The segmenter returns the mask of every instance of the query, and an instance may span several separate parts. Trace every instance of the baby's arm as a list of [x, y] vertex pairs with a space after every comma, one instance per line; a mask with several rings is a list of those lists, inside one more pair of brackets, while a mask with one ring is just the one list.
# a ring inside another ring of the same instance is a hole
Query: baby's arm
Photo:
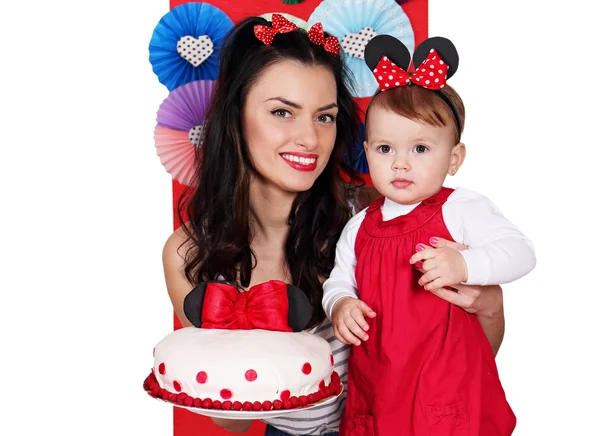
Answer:
[[336, 254], [335, 265], [329, 277], [323, 284], [324, 293], [322, 302], [325, 313], [332, 322], [335, 336], [343, 343], [348, 344], [360, 345], [361, 340], [367, 340], [368, 325], [365, 320], [365, 316], [372, 318], [376, 315], [366, 304], [358, 299], [357, 288], [355, 273], [356, 259], [354, 249], [354, 245], [357, 233], [365, 214], [363, 211], [352, 218], [345, 227], [336, 246]]
[[444, 220], [449, 231], [455, 241], [467, 245], [470, 249], [457, 252], [449, 248], [427, 249], [420, 251], [411, 258], [411, 263], [423, 261], [423, 268], [426, 272], [422, 279], [430, 288], [438, 288], [444, 286], [451, 286], [458, 283], [480, 285], [503, 284], [511, 282], [525, 275], [535, 268], [536, 258], [532, 242], [520, 232], [518, 228], [501, 214], [498, 208], [486, 197], [469, 190], [457, 189], [449, 198], [443, 209]]

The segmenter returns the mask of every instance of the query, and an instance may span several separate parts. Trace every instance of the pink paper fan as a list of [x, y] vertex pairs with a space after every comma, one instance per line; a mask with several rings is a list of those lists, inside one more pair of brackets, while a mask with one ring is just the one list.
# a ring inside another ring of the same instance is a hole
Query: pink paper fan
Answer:
[[156, 150], [162, 164], [168, 173], [176, 180], [180, 183], [185, 185], [190, 186], [192, 182], [194, 174], [194, 165], [196, 146], [192, 142], [195, 138], [190, 139], [193, 133], [172, 129], [158, 125], [155, 128], [154, 135]]

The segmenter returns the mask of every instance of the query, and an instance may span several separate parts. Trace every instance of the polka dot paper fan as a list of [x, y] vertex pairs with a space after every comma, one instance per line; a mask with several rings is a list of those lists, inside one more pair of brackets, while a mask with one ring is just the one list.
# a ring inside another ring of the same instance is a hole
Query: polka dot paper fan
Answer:
[[218, 8], [207, 3], [189, 2], [175, 7], [163, 16], [155, 28], [149, 46], [149, 59], [153, 70], [160, 82], [170, 91], [184, 84], [197, 80], [217, 80], [220, 50], [227, 32], [233, 27], [233, 22], [225, 13]]
[[309, 26], [321, 21], [325, 30], [339, 39], [341, 47], [340, 55], [353, 74], [356, 83], [353, 92], [353, 97], [371, 97], [377, 89], [378, 85], [370, 70], [364, 61], [364, 48], [370, 39], [376, 35], [383, 34], [391, 35], [404, 43], [411, 53], [414, 51], [414, 34], [410, 20], [400, 5], [394, 0], [324, 0], [314, 11], [308, 21]]
[[214, 85], [213, 81], [198, 80], [188, 83], [177, 88], [170, 93], [160, 106], [157, 115], [157, 122], [154, 135], [156, 151], [164, 167], [171, 176], [180, 183], [189, 186], [192, 182], [196, 149], [202, 146], [203, 125], [207, 112]]

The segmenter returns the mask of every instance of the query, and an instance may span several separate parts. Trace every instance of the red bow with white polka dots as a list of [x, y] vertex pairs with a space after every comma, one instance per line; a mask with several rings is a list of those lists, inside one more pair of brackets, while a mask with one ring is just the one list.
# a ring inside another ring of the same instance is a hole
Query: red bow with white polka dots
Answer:
[[254, 30], [255, 36], [266, 45], [270, 46], [276, 34], [281, 33], [286, 33], [291, 32], [298, 29], [296, 25], [288, 20], [280, 14], [272, 14], [272, 27], [261, 25], [255, 25]]
[[209, 282], [206, 288], [202, 310], [202, 328], [211, 329], [247, 330], [256, 329], [290, 332], [292, 331], [288, 324], [288, 313], [289, 307], [286, 283], [276, 280], [272, 280], [252, 287], [248, 291], [240, 292], [233, 286], [225, 283]]
[[425, 60], [416, 68], [414, 73], [409, 73], [391, 61], [387, 56], [383, 56], [373, 71], [373, 73], [382, 91], [396, 87], [404, 86], [410, 84], [414, 84], [427, 89], [438, 90], [445, 87], [448, 69], [448, 65], [443, 61], [435, 49], [431, 49]]
[[317, 45], [322, 45], [325, 50], [337, 56], [340, 50], [339, 40], [334, 36], [330, 36], [325, 39], [322, 23], [316, 23], [309, 29], [308, 34], [309, 40], [313, 43]]

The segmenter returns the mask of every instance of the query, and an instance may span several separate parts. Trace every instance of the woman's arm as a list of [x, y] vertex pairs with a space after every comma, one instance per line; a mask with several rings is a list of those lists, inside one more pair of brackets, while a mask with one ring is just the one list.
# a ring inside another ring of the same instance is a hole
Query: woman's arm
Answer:
[[[184, 272], [185, 263], [184, 259], [186, 246], [181, 246], [187, 238], [182, 228], [178, 228], [167, 240], [163, 248], [163, 266], [167, 290], [175, 312], [183, 327], [188, 327], [192, 325], [185, 315], [183, 307], [184, 300], [187, 295], [194, 287], [186, 278]], [[236, 433], [243, 433], [247, 431], [251, 425], [253, 421], [241, 420], [229, 420], [225, 419], [211, 418], [214, 423], [225, 430]]]

